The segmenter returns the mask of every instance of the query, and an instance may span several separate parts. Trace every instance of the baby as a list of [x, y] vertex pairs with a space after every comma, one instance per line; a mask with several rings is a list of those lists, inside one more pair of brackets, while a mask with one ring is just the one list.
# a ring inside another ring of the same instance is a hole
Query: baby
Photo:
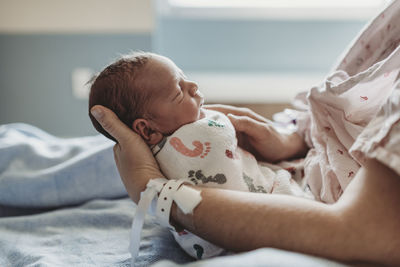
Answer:
[[[280, 193], [308, 197], [312, 197], [303, 191], [293, 179], [288, 171], [279, 166], [265, 163], [258, 162], [253, 155], [237, 146], [236, 131], [230, 121], [224, 114], [202, 108], [204, 99], [196, 83], [188, 79], [182, 71], [168, 58], [152, 53], [137, 52], [123, 57], [103, 70], [94, 80], [91, 87], [89, 102], [89, 110], [95, 105], [99, 104], [112, 109], [126, 125], [141, 136], [150, 147], [162, 171], [168, 179], [178, 179], [183, 178], [196, 185], [263, 193]], [[188, 254], [198, 259], [205, 258], [221, 254], [224, 250], [186, 231], [178, 232], [172, 230], [175, 239]], [[98, 123], [88, 112], [94, 126], [100, 133], [115, 141]]]
[[[204, 101], [196, 83], [187, 79], [183, 72], [169, 59], [152, 53], [136, 52], [131, 55], [127, 55], [105, 68], [97, 77], [92, 84], [89, 99], [89, 109], [96, 104], [100, 104], [111, 109], [117, 114], [121, 121], [136, 132], [150, 145], [154, 145], [160, 142], [164, 137], [171, 134], [183, 125], [199, 120], [206, 115], [201, 107]], [[99, 132], [115, 141], [100, 125], [89, 112], [92, 123]]]

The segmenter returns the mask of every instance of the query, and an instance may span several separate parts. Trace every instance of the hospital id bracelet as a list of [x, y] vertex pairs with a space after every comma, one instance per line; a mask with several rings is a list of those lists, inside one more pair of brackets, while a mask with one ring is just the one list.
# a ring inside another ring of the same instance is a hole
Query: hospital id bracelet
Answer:
[[141, 233], [143, 226], [146, 213], [157, 193], [160, 192], [163, 187], [168, 181], [167, 179], [163, 178], [158, 178], [154, 179], [150, 179], [146, 186], [146, 190], [141, 193], [141, 197], [137, 206], [135, 215], [132, 224], [129, 249], [131, 253], [131, 266], [133, 267], [139, 251], [140, 245]]
[[185, 181], [183, 180], [169, 180], [164, 186], [162, 189], [158, 198], [156, 210], [156, 217], [161, 226], [167, 227], [169, 228], [172, 226], [169, 224], [170, 212], [172, 205], [174, 192], [178, 190], [179, 186]]
[[[133, 266], [138, 255], [140, 246], [141, 233], [143, 226], [145, 215], [148, 210], [151, 214], [153, 212], [152, 205], [156, 200], [157, 204], [154, 212], [161, 225], [166, 226], [170, 229], [174, 229], [169, 223], [170, 212], [173, 201], [175, 202], [180, 209], [186, 214], [192, 212], [195, 207], [199, 204], [201, 200], [200, 191], [191, 188], [187, 186], [181, 186], [184, 182], [191, 183], [184, 179], [178, 180], [168, 180], [164, 178], [155, 178], [157, 179], [152, 179], [147, 183], [145, 191], [141, 193], [141, 197], [137, 206], [135, 215], [132, 224], [130, 242], [131, 262], [131, 266]], [[157, 198], [157, 194], [161, 192], [159, 197]]]
[[159, 221], [161, 225], [169, 228], [174, 229], [169, 223], [170, 217], [170, 213], [173, 200], [179, 208], [184, 214], [191, 213], [196, 206], [200, 203], [202, 199], [200, 195], [200, 191], [191, 188], [187, 186], [180, 186], [184, 183], [191, 183], [183, 178], [179, 180], [171, 180], [167, 182], [161, 191], [157, 203], [156, 212], [156, 216]]

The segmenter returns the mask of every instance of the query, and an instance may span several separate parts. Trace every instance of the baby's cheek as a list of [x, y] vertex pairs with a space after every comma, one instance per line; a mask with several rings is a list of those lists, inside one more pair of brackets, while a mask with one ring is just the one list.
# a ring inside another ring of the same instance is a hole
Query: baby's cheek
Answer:
[[198, 110], [196, 106], [192, 105], [189, 107], [188, 107], [185, 113], [186, 118], [188, 121], [192, 121], [192, 122], [196, 120], [198, 116]]
[[191, 123], [198, 120], [199, 118], [199, 108], [193, 104], [189, 105], [186, 105], [185, 108], [184, 108], [177, 110], [176, 111], [176, 119], [172, 122], [180, 125], [178, 127], [182, 126], [186, 124]]

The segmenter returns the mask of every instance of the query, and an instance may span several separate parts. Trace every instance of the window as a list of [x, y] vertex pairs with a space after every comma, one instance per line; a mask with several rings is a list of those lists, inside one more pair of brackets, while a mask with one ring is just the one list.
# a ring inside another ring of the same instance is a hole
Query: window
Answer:
[[161, 15], [169, 16], [198, 18], [237, 19], [291, 19], [296, 20], [300, 19], [307, 20], [313, 19], [326, 20], [332, 19], [363, 20], [371, 18], [390, 1], [388, 0], [290, 0], [158, 0], [158, 10]]

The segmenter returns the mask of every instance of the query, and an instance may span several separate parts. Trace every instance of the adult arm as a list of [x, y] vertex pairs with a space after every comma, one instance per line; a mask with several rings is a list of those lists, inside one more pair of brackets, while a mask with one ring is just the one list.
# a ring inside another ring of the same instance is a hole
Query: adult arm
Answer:
[[259, 194], [206, 188], [201, 191], [203, 199], [193, 214], [185, 215], [176, 207], [171, 211], [173, 220], [180, 222], [185, 228], [225, 248], [235, 251], [244, 251], [264, 247], [272, 247], [315, 255], [345, 262], [366, 262], [374, 264], [400, 265], [400, 177], [383, 165], [371, 159], [362, 167], [336, 204], [330, 205], [285, 195]]
[[[285, 195], [259, 194], [209, 188], [202, 188], [201, 194], [203, 199], [192, 214], [184, 215], [174, 204], [171, 215], [173, 221], [200, 236], [231, 250], [238, 251], [246, 251], [262, 247], [272, 247], [301, 252], [347, 262], [360, 261], [374, 263], [383, 263], [394, 266], [400, 264], [400, 191], [400, 177], [386, 167], [377, 162], [370, 160], [362, 167], [336, 204], [330, 205]], [[157, 165], [146, 144], [135, 134], [121, 123], [112, 112], [104, 108], [96, 107], [99, 114], [95, 115], [104, 128], [119, 141], [114, 150], [119, 171], [131, 198], [137, 203], [141, 192], [150, 178], [162, 177]]]

